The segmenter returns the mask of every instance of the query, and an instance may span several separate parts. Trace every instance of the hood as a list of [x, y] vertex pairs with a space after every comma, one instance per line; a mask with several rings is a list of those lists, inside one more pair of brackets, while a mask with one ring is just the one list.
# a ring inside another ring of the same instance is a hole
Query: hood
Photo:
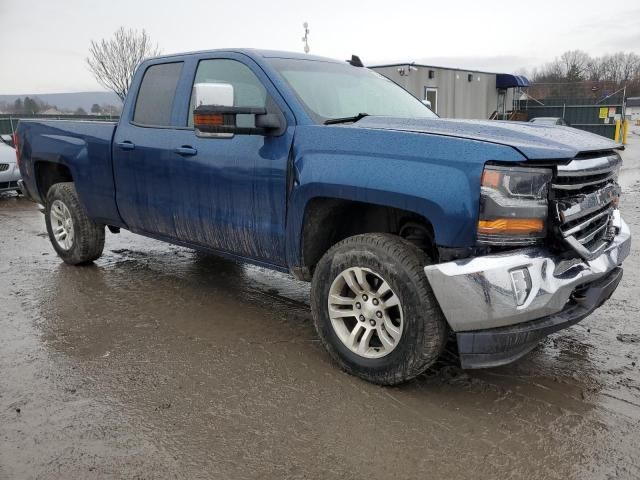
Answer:
[[517, 122], [485, 120], [460, 120], [400, 118], [369, 116], [352, 125], [358, 128], [404, 131], [463, 138], [510, 146], [518, 150], [530, 160], [544, 160], [573, 158], [579, 153], [584, 152], [608, 150], [619, 148], [617, 144], [601, 136], [569, 127], [536, 125], [523, 122]]

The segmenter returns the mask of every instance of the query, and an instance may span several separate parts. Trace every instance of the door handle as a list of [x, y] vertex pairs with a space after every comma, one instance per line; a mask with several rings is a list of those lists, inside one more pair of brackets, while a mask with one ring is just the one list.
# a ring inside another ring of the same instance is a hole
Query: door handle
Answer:
[[129, 141], [125, 141], [117, 143], [118, 147], [123, 150], [131, 150], [135, 149], [135, 144]]
[[173, 151], [176, 153], [183, 156], [192, 156], [197, 154], [197, 150], [195, 148], [188, 146], [184, 146], [177, 148]]

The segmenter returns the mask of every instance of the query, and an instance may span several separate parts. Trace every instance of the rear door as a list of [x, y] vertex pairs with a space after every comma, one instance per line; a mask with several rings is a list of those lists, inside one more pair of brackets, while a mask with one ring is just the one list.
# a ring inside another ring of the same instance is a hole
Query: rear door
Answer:
[[175, 157], [173, 150], [178, 142], [175, 127], [175, 99], [178, 86], [184, 70], [184, 62], [177, 62], [153, 64], [146, 68], [135, 100], [119, 124], [114, 137], [113, 154], [114, 175], [116, 186], [116, 200], [121, 217], [132, 231], [139, 231], [173, 238], [177, 235], [174, 220], [173, 204], [177, 195], [172, 178], [172, 171], [175, 167]]

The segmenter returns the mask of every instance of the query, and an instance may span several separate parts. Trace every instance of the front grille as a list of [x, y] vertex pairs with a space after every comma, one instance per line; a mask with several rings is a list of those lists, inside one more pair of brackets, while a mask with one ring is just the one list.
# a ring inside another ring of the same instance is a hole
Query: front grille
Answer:
[[614, 219], [617, 213], [617, 206], [620, 190], [617, 180], [621, 159], [617, 152], [609, 151], [595, 156], [577, 157], [567, 164], [558, 166], [550, 190], [550, 203], [554, 220], [554, 231], [557, 238], [566, 245], [567, 244], [585, 259], [593, 259], [609, 243], [615, 234]]
[[0, 182], [0, 190], [5, 189], [11, 188], [18, 187], [18, 182], [16, 181], [12, 181], [8, 182]]
[[2, 163], [0, 165], [0, 172], [8, 170], [10, 164]]

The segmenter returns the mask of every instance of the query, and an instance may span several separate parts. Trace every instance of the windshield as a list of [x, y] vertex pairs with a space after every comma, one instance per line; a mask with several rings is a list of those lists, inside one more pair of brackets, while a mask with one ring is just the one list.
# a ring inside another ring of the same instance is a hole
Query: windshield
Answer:
[[426, 105], [399, 86], [388, 79], [366, 68], [337, 63], [297, 59], [269, 59], [272, 64], [294, 91], [309, 113], [318, 123], [337, 118], [355, 117], [362, 113], [383, 116], [433, 118], [437, 117]]

